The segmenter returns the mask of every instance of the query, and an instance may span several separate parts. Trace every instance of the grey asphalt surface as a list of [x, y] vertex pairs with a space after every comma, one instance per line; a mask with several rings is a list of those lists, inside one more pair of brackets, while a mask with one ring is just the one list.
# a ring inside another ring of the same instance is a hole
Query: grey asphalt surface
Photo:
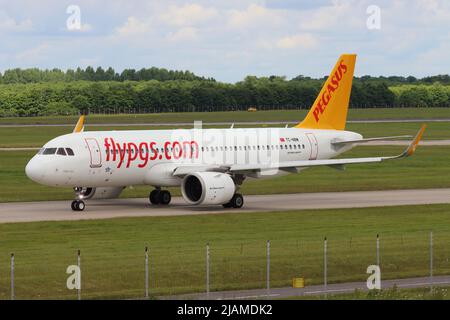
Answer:
[[[188, 126], [193, 125], [193, 122], [164, 122], [162, 123], [97, 123], [99, 124], [91, 123], [86, 123], [86, 129], [90, 126], [103, 127], [116, 126], [114, 127], [127, 126], [171, 126], [169, 127], [178, 126]], [[380, 119], [378, 120], [348, 120], [347, 123], [403, 123], [426, 122], [450, 122], [450, 119]], [[203, 122], [203, 125], [207, 125], [209, 126], [213, 125], [226, 126], [234, 123], [238, 125], [277, 125], [296, 124], [300, 121], [247, 121], [225, 122]], [[75, 124], [0, 124], [0, 128], [5, 128], [38, 127], [73, 127]]]
[[[226, 291], [210, 292], [209, 296], [205, 293], [188, 294], [171, 296], [159, 296], [158, 299], [167, 300], [220, 300], [247, 300], [268, 298], [269, 299], [279, 299], [302, 296], [311, 296], [328, 294], [351, 293], [357, 290], [368, 291], [366, 282], [351, 282], [349, 283], [344, 283], [328, 284], [326, 288], [322, 285], [308, 286], [304, 288], [294, 288], [290, 287], [278, 288], [273, 288], [268, 291], [265, 289], [258, 289], [231, 291]], [[429, 287], [432, 283], [434, 287], [450, 285], [450, 276], [434, 276], [433, 278], [427, 277], [410, 278], [389, 280], [381, 280], [381, 289], [393, 288], [395, 286], [400, 289], [407, 289]]]
[[187, 205], [181, 197], [174, 197], [170, 206], [151, 206], [146, 198], [134, 199], [87, 200], [85, 212], [75, 212], [70, 209], [70, 201], [52, 201], [32, 202], [0, 203], [0, 223], [44, 221], [65, 221], [130, 217], [176, 216], [210, 214], [238, 213], [247, 212], [269, 212], [314, 209], [355, 208], [407, 205], [440, 204], [450, 203], [450, 188], [436, 189], [391, 190], [377, 191], [335, 192], [271, 195], [252, 195], [244, 196], [244, 207], [240, 209], [225, 209], [221, 206], [195, 206]]

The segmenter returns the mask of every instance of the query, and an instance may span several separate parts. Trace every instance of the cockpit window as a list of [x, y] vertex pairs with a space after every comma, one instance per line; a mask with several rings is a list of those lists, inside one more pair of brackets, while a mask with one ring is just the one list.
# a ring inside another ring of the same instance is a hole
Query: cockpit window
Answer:
[[56, 153], [57, 148], [47, 148], [41, 153], [44, 155], [52, 155]]
[[70, 148], [66, 148], [67, 155], [72, 156], [74, 156], [74, 153], [72, 149]]
[[65, 150], [63, 149], [65, 148], [58, 148], [56, 154], [65, 156], [66, 154]]

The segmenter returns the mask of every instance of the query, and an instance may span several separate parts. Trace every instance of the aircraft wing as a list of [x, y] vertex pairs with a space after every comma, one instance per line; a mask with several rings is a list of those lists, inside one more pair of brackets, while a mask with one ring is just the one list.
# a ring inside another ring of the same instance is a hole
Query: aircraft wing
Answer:
[[422, 125], [422, 126], [409, 146], [400, 154], [395, 156], [385, 157], [350, 158], [344, 159], [309, 160], [289, 161], [265, 165], [242, 164], [232, 165], [229, 171], [234, 173], [239, 172], [245, 173], [246, 172], [277, 169], [289, 171], [293, 171], [297, 168], [302, 168], [320, 166], [328, 166], [340, 168], [347, 164], [352, 164], [373, 163], [402, 158], [410, 156], [414, 153], [418, 144], [421, 139], [427, 125]]
[[260, 164], [238, 164], [218, 166], [219, 165], [202, 165], [182, 166], [178, 167], [174, 170], [173, 175], [181, 177], [193, 172], [201, 172], [205, 171], [220, 172], [227, 173], [225, 172], [235, 173], [250, 174], [258, 171], [279, 169], [290, 172], [297, 172], [297, 168], [303, 168], [321, 166], [329, 166], [338, 169], [342, 168], [348, 164], [374, 163], [411, 156], [415, 151], [417, 146], [421, 139], [426, 127], [424, 123], [408, 147], [401, 154], [387, 157], [374, 157], [358, 158], [336, 159], [312, 160], [286, 161], [280, 163]]

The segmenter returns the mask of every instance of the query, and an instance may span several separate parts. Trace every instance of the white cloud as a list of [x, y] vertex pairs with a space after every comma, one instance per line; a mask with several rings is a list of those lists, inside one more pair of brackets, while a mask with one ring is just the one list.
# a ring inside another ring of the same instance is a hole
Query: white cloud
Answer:
[[[334, 28], [352, 25], [355, 27], [365, 25], [367, 16], [364, 15], [365, 11], [364, 5], [361, 5], [361, 2], [357, 3], [353, 0], [345, 1], [341, 1], [335, 0], [329, 5], [319, 7], [309, 10], [303, 11], [299, 20], [299, 28], [306, 30], [327, 30], [332, 31]], [[364, 6], [364, 11], [359, 9]]]
[[296, 34], [298, 35], [287, 36], [283, 37], [276, 42], [277, 47], [283, 49], [293, 49], [297, 48], [310, 49], [317, 47], [318, 41], [312, 34]]
[[19, 32], [28, 31], [32, 30], [33, 24], [31, 20], [32, 19], [26, 19], [19, 22], [9, 16], [4, 12], [0, 12], [0, 31], [9, 32]]
[[[38, 3], [30, 0], [0, 1], [0, 36], [5, 44], [0, 50], [0, 69], [25, 66], [72, 68], [79, 64], [94, 63], [105, 67], [111, 66], [117, 69], [130, 67], [137, 68], [153, 65], [162, 67], [187, 69], [226, 81], [238, 81], [248, 74], [262, 75], [277, 74], [291, 77], [300, 73], [312, 76], [322, 76], [329, 72], [328, 60], [331, 65], [338, 55], [344, 52], [354, 52], [358, 54], [357, 74], [392, 74], [421, 76], [425, 73], [446, 73], [450, 68], [448, 53], [450, 22], [450, 1], [428, 0], [310, 0], [306, 1], [282, 0], [175, 0], [163, 1], [119, 0], [106, 4], [101, 0], [78, 0], [83, 16], [81, 32], [72, 34], [65, 31], [65, 9], [59, 0], [43, 0]], [[381, 30], [373, 31], [366, 29], [366, 7], [374, 3], [381, 7]]]
[[133, 36], [145, 34], [151, 31], [152, 27], [151, 28], [151, 23], [148, 21], [143, 21], [139, 19], [134, 16], [130, 16], [125, 23], [125, 24], [117, 28], [115, 34], [120, 37], [133, 37]]
[[216, 17], [218, 13], [215, 8], [209, 8], [202, 6], [198, 4], [187, 4], [183, 6], [170, 5], [167, 10], [167, 11], [161, 14], [161, 20], [170, 25], [173, 25], [181, 27], [186, 26], [191, 26], [204, 23]]
[[231, 27], [236, 28], [242, 28], [253, 27], [257, 28], [263, 25], [271, 25], [279, 23], [283, 20], [279, 10], [269, 9], [261, 5], [255, 4], [251, 4], [244, 10], [231, 10], [229, 19], [228, 23]]
[[192, 27], [183, 27], [176, 31], [177, 32], [172, 32], [167, 36], [167, 40], [171, 42], [189, 42], [198, 39], [198, 35], [196, 29]]
[[15, 59], [16, 57], [16, 60], [27, 64], [31, 62], [32, 61], [37, 62], [43, 59], [49, 54], [50, 45], [46, 42], [43, 43], [38, 45], [38, 46], [30, 48], [16, 54]]

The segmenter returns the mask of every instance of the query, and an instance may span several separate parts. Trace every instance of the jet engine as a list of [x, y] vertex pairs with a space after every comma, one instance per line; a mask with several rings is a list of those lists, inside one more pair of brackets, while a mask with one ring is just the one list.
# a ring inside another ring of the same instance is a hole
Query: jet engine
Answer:
[[229, 203], [234, 194], [236, 189], [234, 181], [228, 174], [213, 172], [197, 172], [185, 176], [182, 182], [181, 189], [183, 198], [190, 204], [215, 204], [213, 205]]
[[118, 198], [123, 190], [126, 188], [124, 187], [76, 187], [74, 189], [77, 195], [80, 199], [80, 200], [97, 199], [109, 199]]

